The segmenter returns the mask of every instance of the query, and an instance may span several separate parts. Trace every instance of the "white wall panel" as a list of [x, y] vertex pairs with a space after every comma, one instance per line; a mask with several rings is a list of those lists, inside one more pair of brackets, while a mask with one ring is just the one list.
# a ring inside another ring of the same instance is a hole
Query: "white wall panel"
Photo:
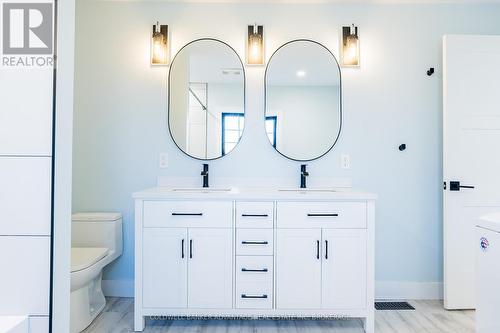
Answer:
[[[52, 116], [53, 110], [53, 69], [51, 65], [38, 67], [42, 64], [46, 64], [51, 55], [26, 54], [21, 50], [19, 55], [3, 56], [0, 65], [0, 266], [2, 270], [0, 276], [0, 314], [13, 314], [35, 316], [30, 318], [30, 325], [33, 332], [48, 332], [48, 320], [50, 281], [50, 241], [51, 195]], [[18, 27], [25, 28], [20, 22], [16, 29], [10, 29], [6, 33], [22, 36], [24, 32]], [[8, 2], [25, 2], [23, 1], [0, 0], [0, 6]], [[29, 3], [45, 2], [53, 2], [50, 0], [34, 0]], [[49, 16], [43, 15], [43, 22], [47, 23]], [[35, 47], [30, 42], [23, 47]], [[5, 44], [5, 40], [0, 40], [0, 44]], [[41, 38], [44, 43], [49, 41]]]
[[36, 157], [32, 158], [22, 157], [0, 157], [0, 235], [50, 235], [50, 227], [51, 207], [50, 203], [51, 197], [51, 157]]
[[52, 125], [52, 68], [35, 69], [31, 68], [16, 68], [8, 69], [0, 67], [0, 155], [40, 155], [47, 156], [51, 155]]
[[22, 237], [0, 236], [0, 263], [2, 270], [0, 277], [0, 315], [48, 315], [50, 263], [49, 260], [50, 238], [45, 236], [40, 237], [36, 236], [29, 237], [25, 236]]
[[29, 318], [29, 332], [32, 333], [48, 333], [49, 331], [49, 320], [48, 316], [44, 316], [34, 317], [33, 316]]

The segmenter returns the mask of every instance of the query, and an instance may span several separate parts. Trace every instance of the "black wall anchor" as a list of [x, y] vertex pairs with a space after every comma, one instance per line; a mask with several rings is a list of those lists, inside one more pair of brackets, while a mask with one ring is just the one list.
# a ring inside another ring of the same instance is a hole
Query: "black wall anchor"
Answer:
[[432, 76], [434, 74], [435, 70], [432, 66], [431, 69], [430, 67], [428, 71], [427, 69], [427, 74], [428, 76]]
[[403, 144], [399, 145], [399, 150], [402, 151], [406, 150], [406, 144]]

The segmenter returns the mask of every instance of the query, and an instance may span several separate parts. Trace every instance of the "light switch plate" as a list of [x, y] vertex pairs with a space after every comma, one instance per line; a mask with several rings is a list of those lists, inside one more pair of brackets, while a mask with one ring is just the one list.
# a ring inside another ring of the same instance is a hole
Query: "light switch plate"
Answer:
[[166, 153], [160, 153], [159, 156], [159, 167], [160, 169], [164, 169], [168, 168], [168, 154]]
[[344, 169], [349, 169], [351, 168], [350, 159], [350, 155], [346, 154], [342, 154], [341, 157], [341, 168]]

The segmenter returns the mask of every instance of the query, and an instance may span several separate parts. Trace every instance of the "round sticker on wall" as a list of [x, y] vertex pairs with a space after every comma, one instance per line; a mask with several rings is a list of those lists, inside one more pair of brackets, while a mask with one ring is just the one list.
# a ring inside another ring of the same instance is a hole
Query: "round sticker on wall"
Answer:
[[480, 244], [481, 248], [483, 251], [487, 251], [489, 247], [489, 242], [487, 238], [483, 237], [481, 237], [480, 240]]

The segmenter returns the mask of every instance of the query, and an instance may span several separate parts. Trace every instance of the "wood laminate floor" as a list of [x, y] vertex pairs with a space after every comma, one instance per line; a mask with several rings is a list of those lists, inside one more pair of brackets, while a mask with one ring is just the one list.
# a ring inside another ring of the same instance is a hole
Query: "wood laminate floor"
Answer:
[[[300, 332], [317, 333], [363, 333], [361, 321], [356, 319], [350, 320], [154, 320], [147, 320], [145, 333], [228, 333], [232, 332], [245, 333], [296, 333]], [[415, 311], [376, 311], [376, 318], [375, 329], [376, 333], [474, 333], [474, 311], [445, 311], [441, 301], [429, 301], [419, 300], [408, 302], [415, 307]], [[107, 298], [108, 302], [104, 310], [96, 319], [83, 333], [122, 333], [133, 332], [133, 298]]]

